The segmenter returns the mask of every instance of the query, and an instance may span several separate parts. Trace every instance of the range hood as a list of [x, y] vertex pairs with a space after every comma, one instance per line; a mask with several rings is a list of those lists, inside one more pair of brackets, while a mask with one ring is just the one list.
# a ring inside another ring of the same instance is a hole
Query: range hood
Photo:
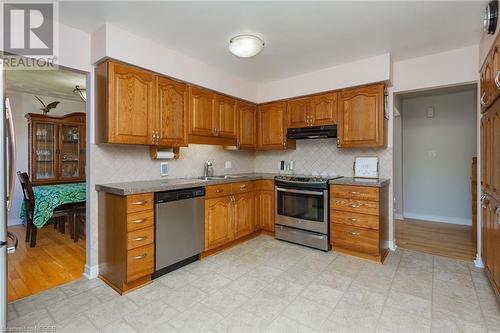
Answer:
[[337, 137], [337, 125], [329, 125], [327, 126], [321, 126], [298, 128], [292, 128], [287, 130], [287, 139], [310, 139], [333, 138]]

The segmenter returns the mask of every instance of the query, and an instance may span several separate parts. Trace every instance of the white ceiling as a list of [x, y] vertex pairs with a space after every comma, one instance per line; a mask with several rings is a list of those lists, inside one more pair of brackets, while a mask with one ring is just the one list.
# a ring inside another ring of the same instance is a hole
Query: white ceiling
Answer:
[[[408, 1], [282, 2], [137, 2], [98, 1], [94, 2], [60, 2], [60, 19], [62, 23], [92, 33], [106, 21], [138, 35], [151, 39], [226, 71], [260, 83], [278, 79], [389, 52], [395, 60], [409, 58], [476, 44], [481, 37], [482, 15], [486, 1]], [[251, 59], [238, 59], [227, 51], [227, 43], [232, 36], [242, 32], [259, 34], [267, 43], [262, 53]]]
[[15, 91], [38, 95], [82, 102], [82, 99], [73, 92], [76, 85], [84, 89], [86, 86], [86, 77], [84, 74], [60, 68], [56, 70], [6, 70], [6, 81], [7, 91]]

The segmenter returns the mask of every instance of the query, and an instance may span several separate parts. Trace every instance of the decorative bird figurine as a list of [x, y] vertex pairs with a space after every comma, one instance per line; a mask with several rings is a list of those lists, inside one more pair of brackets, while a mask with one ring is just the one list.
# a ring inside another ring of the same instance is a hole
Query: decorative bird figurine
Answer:
[[52, 109], [56, 108], [59, 103], [60, 103], [59, 101], [55, 101], [50, 103], [46, 105], [39, 97], [35, 96], [34, 96], [42, 105], [43, 107], [39, 109], [42, 111], [43, 115], [47, 115], [50, 111]]

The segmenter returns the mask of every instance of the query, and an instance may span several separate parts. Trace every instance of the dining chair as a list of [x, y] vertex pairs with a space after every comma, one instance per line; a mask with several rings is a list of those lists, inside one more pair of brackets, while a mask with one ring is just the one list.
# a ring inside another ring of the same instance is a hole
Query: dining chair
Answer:
[[86, 219], [86, 207], [84, 203], [83, 205], [77, 206], [73, 211], [73, 217], [70, 222], [70, 231], [72, 239], [76, 242], [78, 241], [82, 227], [86, 226], [85, 225]]
[[[30, 241], [30, 247], [36, 247], [37, 229], [39, 229], [35, 226], [33, 221], [34, 217], [35, 199], [32, 184], [29, 177], [27, 173], [18, 171], [17, 175], [22, 187], [25, 204], [26, 214], [27, 218], [26, 225], [26, 235], [25, 242]], [[51, 218], [55, 219], [55, 224], [65, 223], [65, 219], [59, 220], [62, 218], [69, 219], [70, 210], [54, 210], [53, 214]]]

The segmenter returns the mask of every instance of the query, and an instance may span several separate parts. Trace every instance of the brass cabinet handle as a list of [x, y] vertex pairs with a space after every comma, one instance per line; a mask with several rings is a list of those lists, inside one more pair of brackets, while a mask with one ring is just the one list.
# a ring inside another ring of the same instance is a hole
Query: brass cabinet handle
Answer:
[[140, 224], [145, 222], [147, 219], [139, 219], [137, 220], [133, 220], [132, 223], [136, 224]]
[[350, 232], [351, 235], [356, 236], [360, 234], [359, 232]]
[[142, 236], [144, 237], [138, 237], [133, 240], [136, 241], [143, 241], [149, 238], [146, 236]]
[[486, 92], [483, 92], [482, 96], [481, 94], [480, 102], [482, 106], [486, 106], [486, 105], [488, 102], [483, 99], [486, 97]]
[[357, 203], [351, 203], [353, 204], [349, 204], [349, 207], [353, 208], [357, 208], [361, 206], [361, 204]]
[[135, 256], [134, 259], [136, 260], [140, 260], [145, 258], [149, 255], [146, 253], [143, 254], [138, 256]]
[[138, 201], [131, 203], [134, 205], [146, 205], [144, 204], [148, 203], [148, 201]]
[[224, 189], [218, 189], [214, 192], [219, 193], [220, 193], [224, 192]]
[[245, 191], [246, 187], [246, 185], [241, 185], [240, 187], [240, 191]]
[[357, 191], [351, 191], [350, 194], [354, 195], [358, 195], [361, 193]]
[[496, 87], [498, 88], [496, 89], [500, 89], [500, 81], [499, 79], [500, 75], [500, 71], [497, 71], [496, 76], [495, 74], [495, 79], [494, 79]]
[[356, 218], [350, 218], [348, 219], [352, 222], [356, 222], [359, 220]]

